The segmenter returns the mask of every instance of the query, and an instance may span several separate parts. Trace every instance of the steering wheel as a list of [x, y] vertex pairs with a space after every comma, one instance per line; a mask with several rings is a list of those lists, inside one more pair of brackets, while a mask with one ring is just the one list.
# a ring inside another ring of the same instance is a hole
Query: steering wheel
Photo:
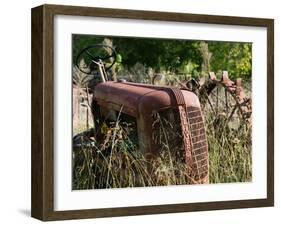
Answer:
[[[115, 64], [116, 60], [116, 52], [113, 47], [107, 45], [101, 44], [96, 44], [87, 47], [81, 50], [77, 56], [75, 62], [75, 64], [80, 71], [86, 74], [90, 74], [95, 70], [98, 68], [98, 64], [102, 62], [104, 66], [104, 70], [107, 71]], [[85, 65], [80, 65], [80, 61], [84, 58]]]

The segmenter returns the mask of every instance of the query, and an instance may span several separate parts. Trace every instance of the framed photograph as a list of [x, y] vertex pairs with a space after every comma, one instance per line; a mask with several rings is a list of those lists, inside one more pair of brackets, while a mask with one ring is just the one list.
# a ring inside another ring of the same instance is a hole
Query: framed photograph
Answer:
[[114, 9], [51, 5], [43, 5], [32, 9], [32, 209], [32, 216], [43, 221], [151, 214], [273, 206], [274, 202], [274, 19], [268, 19]]

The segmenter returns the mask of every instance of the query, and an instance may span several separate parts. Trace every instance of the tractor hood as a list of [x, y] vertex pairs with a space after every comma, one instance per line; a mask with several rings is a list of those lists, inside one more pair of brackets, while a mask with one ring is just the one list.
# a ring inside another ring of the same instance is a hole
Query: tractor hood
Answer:
[[[150, 114], [154, 111], [160, 111], [169, 108], [178, 106], [177, 102], [172, 92], [172, 88], [137, 83], [123, 82], [105, 82], [97, 84], [94, 91], [94, 98], [98, 103], [99, 105], [119, 111], [122, 107], [123, 112], [134, 117], [138, 117], [139, 114]], [[196, 95], [189, 91], [185, 90], [181, 90], [184, 98], [184, 103], [186, 107], [196, 107], [200, 108], [200, 104], [198, 99]]]

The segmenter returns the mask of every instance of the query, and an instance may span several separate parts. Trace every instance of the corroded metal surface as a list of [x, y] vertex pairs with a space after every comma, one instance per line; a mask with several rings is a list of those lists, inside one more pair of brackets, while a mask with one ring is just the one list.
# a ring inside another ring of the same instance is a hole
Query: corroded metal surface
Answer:
[[199, 106], [185, 106], [189, 102], [185, 100], [181, 89], [176, 88], [170, 88], [177, 102], [180, 119], [184, 148], [185, 157], [186, 163], [190, 170], [190, 176], [191, 182], [196, 183], [208, 183], [208, 167], [209, 169], [208, 160], [208, 148], [206, 138], [205, 128], [201, 110]]
[[209, 177], [208, 170], [209, 172], [208, 146], [206, 137], [206, 133], [203, 116], [202, 115], [201, 109], [197, 107], [188, 107], [187, 110], [187, 117], [189, 122], [192, 151], [192, 178], [194, 178], [197, 183], [208, 183]]
[[215, 88], [220, 85], [224, 87], [227, 93], [229, 93], [234, 98], [236, 102], [236, 106], [239, 111], [244, 119], [250, 119], [251, 117], [252, 109], [251, 102], [251, 98], [247, 97], [243, 89], [242, 84], [242, 80], [243, 79], [239, 78], [234, 82], [229, 78], [228, 73], [227, 71], [223, 71], [221, 79], [217, 79], [217, 78], [214, 72], [210, 72], [209, 75], [209, 79], [205, 82], [203, 83], [199, 89], [199, 95], [201, 104], [203, 105], [207, 102], [208, 98], [208, 97]]
[[184, 148], [185, 152], [185, 158], [187, 165], [191, 167], [193, 163], [192, 154], [190, 137], [189, 124], [188, 122], [186, 108], [182, 105], [178, 107], [179, 111], [180, 120], [182, 133], [183, 139]]

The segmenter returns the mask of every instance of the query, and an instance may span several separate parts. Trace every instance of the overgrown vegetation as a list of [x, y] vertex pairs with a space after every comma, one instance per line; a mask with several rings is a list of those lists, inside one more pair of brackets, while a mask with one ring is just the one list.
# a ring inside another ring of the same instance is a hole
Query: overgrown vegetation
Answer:
[[[110, 123], [108, 127], [103, 128], [103, 137], [98, 142], [93, 136], [93, 131], [83, 137], [82, 146], [76, 147], [73, 152], [73, 189], [113, 188], [130, 187], [137, 187], [188, 184], [191, 178], [187, 174], [187, 167], [181, 156], [181, 144], [171, 143], [177, 141], [182, 140], [180, 132], [173, 124], [164, 118], [158, 118], [160, 121], [159, 126], [161, 147], [159, 156], [152, 161], [148, 161], [145, 155], [138, 150], [135, 124], [126, 120], [118, 118], [116, 122]], [[251, 129], [244, 126], [237, 132], [233, 131], [229, 128], [225, 127], [214, 127], [214, 120], [210, 114], [206, 117], [207, 129], [207, 137], [209, 149], [209, 179], [210, 183], [250, 182], [252, 177], [251, 138]]]
[[[155, 118], [155, 125], [157, 124], [159, 134], [157, 136], [161, 145], [158, 156], [151, 161], [142, 153], [138, 149], [138, 141], [135, 121], [120, 114], [115, 121], [101, 123], [100, 137], [96, 137], [97, 127], [74, 137], [78, 145], [74, 145], [73, 152], [73, 189], [86, 189], [154, 186], [188, 184], [192, 178], [187, 174], [188, 170], [182, 155], [182, 143], [175, 142], [181, 139], [180, 129], [163, 115]], [[231, 78], [242, 77], [247, 80], [249, 89], [246, 93], [251, 93], [251, 43], [229, 43], [213, 42], [157, 40], [153, 39], [115, 38], [110, 44], [115, 46], [120, 58], [114, 68], [114, 76], [138, 83], [158, 84], [172, 86], [178, 86], [191, 78], [202, 78], [211, 70], [221, 73], [221, 70], [228, 70]], [[243, 123], [235, 123], [239, 128], [233, 129], [223, 114], [214, 115], [212, 109], [204, 108], [203, 110], [207, 132], [209, 156], [209, 183], [250, 182], [252, 178], [251, 126]], [[80, 49], [90, 44], [101, 43], [106, 40], [102, 37], [83, 36], [73, 35], [73, 56], [75, 57]], [[76, 69], [74, 67], [75, 81], [82, 84], [87, 78], [81, 80]], [[80, 133], [81, 129], [78, 124], [73, 130]], [[223, 99], [224, 92], [218, 94]], [[156, 76], [160, 72], [159, 78]]]
[[207, 132], [207, 136], [209, 147], [209, 173], [210, 183], [220, 183], [243, 182], [248, 182], [252, 180], [252, 161], [251, 128], [245, 124], [240, 126], [239, 130], [235, 130], [226, 125], [226, 119], [223, 115], [219, 118], [213, 118], [211, 113], [206, 115]]

